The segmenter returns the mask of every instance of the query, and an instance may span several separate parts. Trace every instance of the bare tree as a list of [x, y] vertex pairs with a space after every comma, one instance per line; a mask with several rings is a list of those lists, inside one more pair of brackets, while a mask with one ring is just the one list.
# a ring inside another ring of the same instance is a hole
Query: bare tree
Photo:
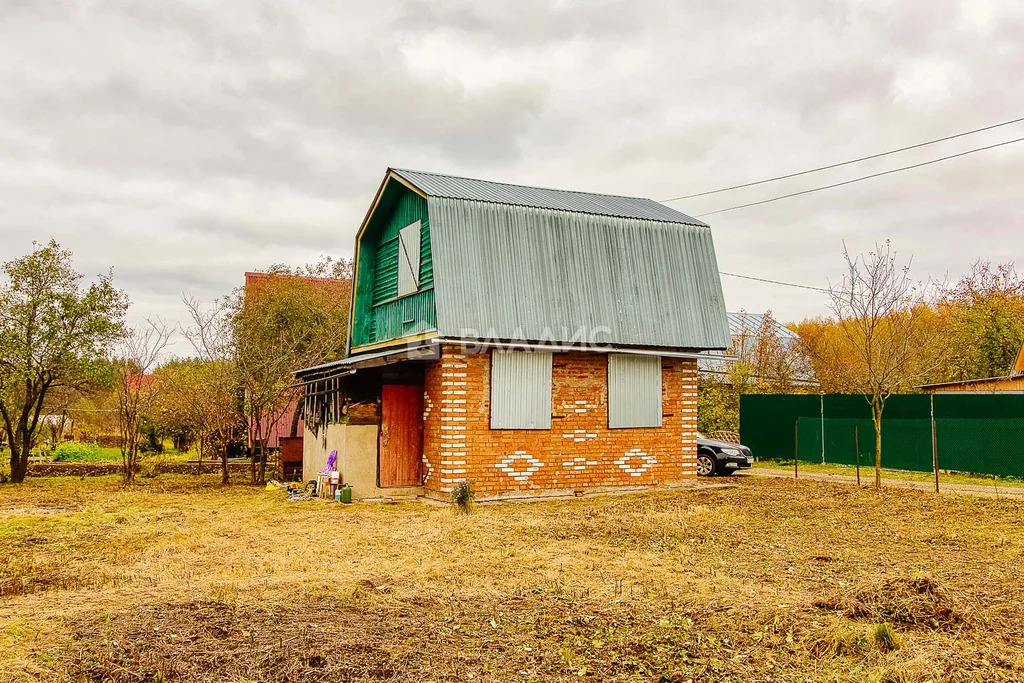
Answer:
[[122, 457], [122, 475], [125, 485], [133, 482], [139, 466], [139, 438], [143, 420], [152, 407], [156, 393], [151, 372], [155, 367], [168, 343], [173, 329], [160, 319], [146, 319], [143, 324], [128, 331], [122, 343], [119, 357], [115, 362], [117, 377], [115, 386]]
[[192, 320], [192, 326], [181, 329], [182, 333], [189, 341], [201, 359], [206, 360], [230, 358], [232, 352], [232, 332], [229, 301], [222, 299], [216, 299], [211, 306], [204, 306], [199, 300], [184, 294], [182, 300]]
[[909, 277], [909, 264], [899, 266], [895, 253], [888, 241], [865, 254], [853, 258], [844, 244], [846, 271], [841, 282], [829, 288], [832, 310], [836, 316], [846, 342], [854, 352], [850, 355], [860, 366], [852, 375], [856, 377], [854, 389], [866, 393], [869, 398], [875, 434], [875, 487], [881, 487], [882, 415], [887, 399], [894, 393], [909, 388], [929, 370], [921, 364], [921, 359], [934, 356], [921, 351], [935, 345], [936, 335], [929, 334], [929, 320], [932, 316], [926, 298], [924, 286]]
[[229, 484], [228, 453], [229, 443], [242, 419], [238, 399], [242, 385], [234, 358], [233, 331], [229, 306], [225, 300], [218, 300], [206, 308], [196, 299], [186, 296], [182, 299], [194, 324], [182, 331], [194, 348], [201, 362], [190, 395], [190, 413], [200, 441], [200, 449], [209, 448], [218, 453], [221, 462], [222, 484]]

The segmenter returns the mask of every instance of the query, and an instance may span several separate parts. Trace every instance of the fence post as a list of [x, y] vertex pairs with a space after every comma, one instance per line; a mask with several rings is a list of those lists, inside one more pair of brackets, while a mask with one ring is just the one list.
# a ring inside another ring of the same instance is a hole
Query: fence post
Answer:
[[799, 443], [799, 439], [798, 428], [799, 424], [798, 420], [795, 420], [794, 425], [794, 478], [798, 479], [798, 465]]
[[935, 492], [939, 493], [939, 465], [937, 445], [937, 432], [934, 411], [934, 390], [930, 395], [930, 411], [933, 461], [933, 466], [935, 481]]
[[855, 454], [856, 478], [858, 489], [861, 485], [860, 478], [859, 453], [859, 426], [855, 424]]
[[824, 405], [824, 392], [820, 392], [820, 399], [821, 433], [821, 452], [822, 464], [824, 465], [826, 461], [825, 450], [825, 428]]

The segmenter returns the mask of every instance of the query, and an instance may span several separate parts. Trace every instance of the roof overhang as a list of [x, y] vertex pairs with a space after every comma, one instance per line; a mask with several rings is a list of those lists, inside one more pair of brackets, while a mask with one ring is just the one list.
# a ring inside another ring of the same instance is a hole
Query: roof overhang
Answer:
[[360, 369], [377, 367], [409, 361], [419, 361], [430, 360], [439, 358], [440, 348], [437, 343], [428, 343], [409, 348], [393, 348], [372, 353], [359, 354], [336, 361], [294, 371], [293, 374], [302, 384], [353, 374]]
[[[358, 354], [328, 363], [297, 370], [292, 373], [299, 381], [297, 386], [353, 374], [358, 370], [411, 361], [437, 360], [440, 356], [440, 344], [454, 345], [479, 352], [484, 352], [492, 349], [563, 353], [568, 352], [581, 352], [607, 354], [615, 353], [658, 356], [668, 358], [703, 359], [708, 357], [707, 352], [702, 350], [606, 345], [569, 344], [510, 340], [501, 341], [454, 338], [434, 338], [428, 342], [414, 346], [393, 348], [367, 353]], [[730, 356], [711, 356], [716, 359], [726, 359]]]
[[962, 386], [987, 383], [993, 383], [1010, 380], [1021, 379], [1020, 377], [1008, 376], [998, 376], [1000, 377], [980, 378], [956, 381], [952, 381], [937, 383], [917, 385], [913, 388], [924, 390], [937, 389], [954, 386]]
[[493, 349], [564, 353], [565, 352], [582, 352], [612, 354], [617, 353], [641, 355], [652, 355], [673, 358], [684, 358], [695, 359], [702, 358], [704, 350], [657, 347], [644, 347], [606, 344], [570, 344], [554, 342], [507, 340], [483, 340], [467, 338], [438, 338], [439, 343], [457, 345], [467, 348], [482, 351]]

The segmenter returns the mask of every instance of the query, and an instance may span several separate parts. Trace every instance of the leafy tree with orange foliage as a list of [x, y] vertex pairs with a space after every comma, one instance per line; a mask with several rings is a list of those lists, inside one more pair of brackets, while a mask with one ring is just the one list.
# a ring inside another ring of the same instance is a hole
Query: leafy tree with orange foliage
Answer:
[[291, 373], [295, 370], [342, 357], [345, 351], [352, 277], [351, 260], [334, 260], [329, 258], [297, 270], [275, 265], [264, 277], [237, 292], [230, 302], [233, 356], [244, 391], [244, 417], [253, 455], [251, 475], [254, 482], [261, 482], [265, 479], [267, 426], [280, 420], [299, 395]]
[[154, 370], [154, 377], [159, 391], [150, 418], [173, 434], [195, 443], [201, 464], [205, 456], [221, 460], [222, 483], [228, 484], [228, 446], [241, 422], [237, 379], [229, 360], [207, 357], [171, 361]]

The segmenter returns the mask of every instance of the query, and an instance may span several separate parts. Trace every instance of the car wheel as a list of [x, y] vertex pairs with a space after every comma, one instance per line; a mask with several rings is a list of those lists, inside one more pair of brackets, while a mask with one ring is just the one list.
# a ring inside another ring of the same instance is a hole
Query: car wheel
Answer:
[[697, 461], [697, 474], [700, 476], [713, 476], [716, 468], [716, 463], [713, 457], [704, 453], [699, 453]]

